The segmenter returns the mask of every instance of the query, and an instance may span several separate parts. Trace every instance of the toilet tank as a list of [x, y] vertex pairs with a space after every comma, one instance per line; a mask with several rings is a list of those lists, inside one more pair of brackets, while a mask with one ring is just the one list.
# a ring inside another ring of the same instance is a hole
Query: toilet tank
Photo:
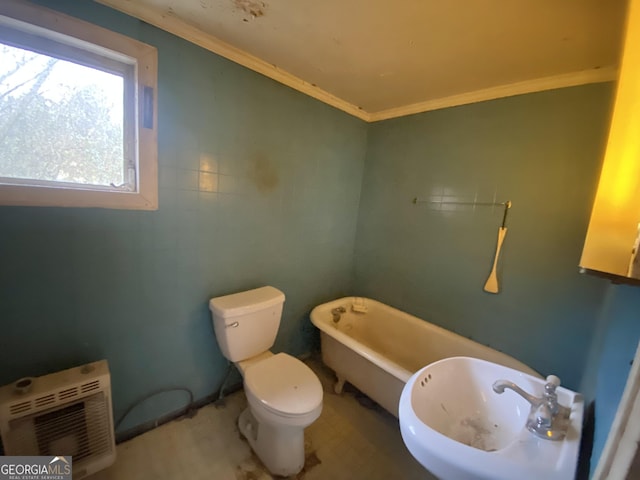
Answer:
[[235, 362], [247, 359], [267, 351], [273, 346], [279, 327], [285, 296], [281, 291], [273, 287], [266, 286], [260, 288], [219, 297], [212, 298], [209, 303], [217, 342], [224, 356], [229, 360]]

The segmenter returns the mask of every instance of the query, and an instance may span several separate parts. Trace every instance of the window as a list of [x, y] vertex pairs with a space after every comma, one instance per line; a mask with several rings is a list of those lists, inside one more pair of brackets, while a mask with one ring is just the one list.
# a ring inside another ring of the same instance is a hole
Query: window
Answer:
[[153, 47], [94, 25], [36, 6], [13, 0], [3, 0], [0, 4], [0, 205], [69, 206], [157, 210], [157, 148], [156, 117], [157, 51]]

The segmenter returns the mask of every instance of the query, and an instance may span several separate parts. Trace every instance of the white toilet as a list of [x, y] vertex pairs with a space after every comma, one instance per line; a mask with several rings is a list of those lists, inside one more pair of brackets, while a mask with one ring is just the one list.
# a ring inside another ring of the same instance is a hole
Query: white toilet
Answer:
[[256, 289], [211, 299], [209, 303], [217, 341], [224, 356], [235, 364], [243, 376], [245, 392], [249, 407], [241, 414], [238, 422], [240, 431], [247, 439], [253, 450], [272, 474], [286, 476], [298, 473], [304, 467], [304, 429], [318, 418], [322, 410], [323, 391], [319, 380], [312, 370], [299, 360], [284, 353], [274, 354], [268, 350], [273, 346], [279, 326], [285, 297], [283, 293], [274, 287], [267, 286]]

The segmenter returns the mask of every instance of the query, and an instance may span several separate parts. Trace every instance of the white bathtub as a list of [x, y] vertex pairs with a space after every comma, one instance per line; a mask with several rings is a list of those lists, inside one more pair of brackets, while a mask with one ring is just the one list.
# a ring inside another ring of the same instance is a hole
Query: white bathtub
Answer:
[[[455, 356], [469, 356], [486, 360], [538, 376], [537, 372], [512, 357], [374, 300], [358, 297], [347, 297], [316, 306], [311, 313], [311, 321], [321, 332], [322, 361], [336, 373], [338, 380], [335, 387], [336, 393], [340, 393], [346, 380], [397, 417], [399, 400], [404, 385], [417, 370], [440, 359]], [[342, 306], [346, 311], [340, 315], [340, 320], [334, 323], [331, 310]], [[353, 310], [361, 308], [365, 314]]]

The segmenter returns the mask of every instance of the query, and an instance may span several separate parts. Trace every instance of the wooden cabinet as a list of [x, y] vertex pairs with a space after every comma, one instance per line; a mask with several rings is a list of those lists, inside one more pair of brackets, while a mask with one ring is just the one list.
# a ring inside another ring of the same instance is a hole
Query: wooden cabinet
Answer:
[[628, 8], [627, 25], [620, 71], [608, 141], [601, 174], [580, 264], [583, 268], [624, 277], [640, 278], [640, 253], [638, 249], [640, 214], [640, 0], [630, 0]]

